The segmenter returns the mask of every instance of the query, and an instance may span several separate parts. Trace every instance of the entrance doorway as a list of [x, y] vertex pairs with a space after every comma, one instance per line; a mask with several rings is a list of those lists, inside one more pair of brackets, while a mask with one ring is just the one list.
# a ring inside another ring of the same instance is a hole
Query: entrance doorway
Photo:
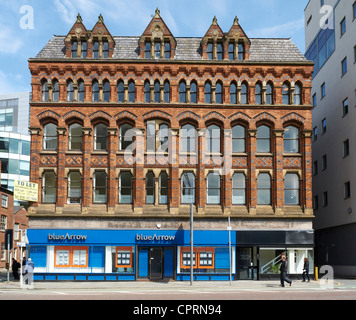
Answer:
[[144, 279], [155, 280], [159, 280], [171, 278], [174, 278], [175, 274], [175, 247], [138, 247], [138, 278]]
[[239, 280], [258, 280], [259, 276], [258, 271], [258, 248], [256, 247], [246, 247], [244, 248], [237, 248], [237, 275]]

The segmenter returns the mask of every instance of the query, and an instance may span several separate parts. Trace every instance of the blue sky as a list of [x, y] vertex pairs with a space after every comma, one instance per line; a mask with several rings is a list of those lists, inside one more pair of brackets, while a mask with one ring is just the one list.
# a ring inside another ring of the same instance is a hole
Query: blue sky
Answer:
[[12, 93], [31, 90], [30, 81], [30, 73], [28, 69], [28, 59], [35, 56], [40, 51], [53, 35], [66, 35], [75, 21], [79, 12], [87, 29], [91, 29], [95, 24], [100, 13], [103, 15], [105, 24], [113, 35], [132, 36], [137, 36], [141, 35], [151, 19], [158, 6], [162, 17], [175, 37], [203, 37], [212, 22], [215, 15], [223, 32], [229, 31], [235, 16], [239, 17], [239, 22], [249, 37], [262, 38], [266, 37], [279, 38], [291, 38], [304, 54], [304, 10], [309, 0], [170, 0], [21, 0], [0, 0], [0, 94]]

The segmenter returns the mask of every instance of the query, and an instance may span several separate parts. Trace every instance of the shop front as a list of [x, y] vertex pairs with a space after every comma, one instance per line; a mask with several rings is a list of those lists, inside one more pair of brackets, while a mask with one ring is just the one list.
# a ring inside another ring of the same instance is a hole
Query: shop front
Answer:
[[[29, 243], [28, 247], [30, 256], [35, 264], [35, 280], [42, 281], [70, 280], [75, 281], [123, 281], [171, 279], [181, 281], [190, 281], [190, 230], [66, 230], [44, 229], [29, 229], [28, 234]], [[229, 280], [230, 270], [230, 260], [233, 279], [236, 275], [236, 240], [235, 232], [231, 232], [231, 250], [229, 250], [229, 235], [228, 231], [195, 230], [194, 235], [193, 262], [194, 280]]]

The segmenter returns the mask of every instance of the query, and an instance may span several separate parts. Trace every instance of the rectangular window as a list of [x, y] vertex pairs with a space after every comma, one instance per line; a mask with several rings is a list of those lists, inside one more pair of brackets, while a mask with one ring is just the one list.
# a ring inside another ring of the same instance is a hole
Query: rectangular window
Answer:
[[316, 107], [317, 105], [317, 97], [316, 92], [312, 97], [312, 101], [313, 107]]
[[353, 19], [356, 19], [356, 0], [353, 5]]
[[318, 210], [319, 203], [318, 196], [314, 196], [313, 201], [313, 208], [314, 210]]
[[346, 17], [344, 17], [340, 24], [341, 36], [343, 36], [343, 35], [346, 31]]
[[313, 142], [317, 141], [318, 136], [317, 133], [317, 127], [314, 127], [313, 132]]
[[7, 228], [7, 216], [3, 215], [1, 215], [1, 220], [0, 231], [4, 232]]
[[97, 41], [96, 40], [93, 44], [93, 57], [94, 59], [98, 59], [99, 57], [99, 42]]
[[103, 44], [103, 51], [102, 55], [104, 59], [107, 59], [109, 56], [109, 43], [106, 41], [104, 41]]
[[356, 44], [354, 47], [354, 63], [356, 63]]
[[328, 194], [326, 190], [324, 193], [323, 191], [323, 196], [322, 201], [323, 207], [326, 207], [328, 204]]
[[318, 161], [314, 161], [313, 164], [313, 174], [314, 176], [318, 174]]
[[326, 170], [327, 168], [327, 155], [323, 155], [322, 158], [322, 171]]
[[151, 42], [148, 42], [148, 40], [145, 44], [145, 59], [151, 59]]
[[325, 117], [322, 121], [322, 134], [325, 134], [326, 132], [326, 119]]
[[[191, 262], [191, 257], [190, 248], [181, 248], [181, 269], [186, 269], [190, 268]], [[197, 267], [196, 260], [197, 252], [197, 248], [194, 248], [193, 251], [193, 268], [196, 269]]]
[[81, 56], [83, 59], [87, 58], [87, 43], [86, 41], [82, 41], [81, 44]]
[[83, 268], [88, 267], [88, 247], [82, 247], [76, 246], [70, 247], [59, 246], [55, 247], [55, 267], [79, 267]]
[[8, 206], [8, 196], [3, 194], [1, 196], [1, 203], [2, 207], [7, 208]]
[[341, 64], [342, 70], [342, 76], [344, 76], [347, 72], [347, 57], [346, 57], [342, 60]]
[[350, 198], [351, 194], [350, 185], [350, 181], [349, 181], [345, 183], [344, 186], [344, 199], [346, 199]]
[[343, 144], [343, 156], [346, 157], [349, 155], [349, 139], [348, 139], [344, 141]]
[[325, 82], [321, 85], [321, 99], [323, 99], [325, 97], [326, 93], [326, 89]]
[[347, 115], [348, 113], [348, 98], [344, 100], [343, 103], [343, 116]]

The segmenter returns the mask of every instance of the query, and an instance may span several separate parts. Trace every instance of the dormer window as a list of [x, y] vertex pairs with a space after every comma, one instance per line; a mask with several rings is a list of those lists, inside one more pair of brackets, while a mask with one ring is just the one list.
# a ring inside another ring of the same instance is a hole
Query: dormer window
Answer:
[[238, 46], [238, 60], [242, 61], [245, 60], [245, 47], [244, 43], [239, 43]]
[[76, 41], [72, 41], [71, 50], [72, 54], [71, 55], [72, 58], [77, 58], [77, 54], [78, 42]]
[[171, 55], [171, 47], [170, 42], [167, 42], [167, 40], [164, 44], [164, 58], [166, 59], [170, 59]]
[[93, 57], [94, 59], [98, 59], [99, 57], [99, 42], [97, 41], [96, 40], [93, 44]]
[[81, 58], [85, 59], [86, 57], [87, 59], [87, 43], [86, 41], [82, 41], [81, 44]]
[[218, 42], [217, 45], [217, 60], [223, 60], [223, 46], [222, 42]]
[[212, 42], [208, 42], [207, 47], [207, 56], [208, 60], [213, 60], [213, 44]]
[[155, 59], [160, 59], [161, 53], [161, 42], [159, 41], [155, 41], [154, 46], [154, 55]]
[[103, 51], [102, 56], [105, 60], [106, 59], [109, 57], [109, 43], [106, 41], [104, 41], [103, 44]]
[[229, 43], [228, 48], [228, 59], [231, 60], [235, 60], [235, 47], [234, 43]]

